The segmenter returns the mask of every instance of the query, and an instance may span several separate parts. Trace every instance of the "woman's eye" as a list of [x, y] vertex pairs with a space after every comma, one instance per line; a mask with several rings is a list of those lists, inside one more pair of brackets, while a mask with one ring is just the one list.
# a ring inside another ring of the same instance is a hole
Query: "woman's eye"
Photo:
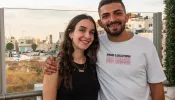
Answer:
[[84, 32], [86, 31], [83, 29], [79, 29], [79, 31]]
[[90, 34], [94, 34], [96, 32], [92, 31], [91, 30]]

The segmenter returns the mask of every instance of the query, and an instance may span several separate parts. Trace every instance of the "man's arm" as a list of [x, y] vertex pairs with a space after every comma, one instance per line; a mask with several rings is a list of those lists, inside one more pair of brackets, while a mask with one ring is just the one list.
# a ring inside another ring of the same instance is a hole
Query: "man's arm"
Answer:
[[60, 63], [58, 61], [55, 63], [56, 60], [59, 60], [55, 58], [57, 57], [49, 56], [46, 60], [43, 65], [43, 70], [45, 74], [50, 75], [53, 73], [56, 73], [59, 69], [58, 64]]
[[165, 100], [164, 91], [163, 85], [162, 82], [160, 83], [149, 83], [150, 87], [152, 100]]
[[165, 75], [161, 64], [160, 61], [158, 54], [154, 45], [150, 40], [149, 42], [145, 43], [147, 45], [146, 49], [147, 48], [145, 52], [145, 55], [147, 64], [146, 68], [147, 76], [147, 80], [150, 86], [152, 100], [165, 100], [164, 94], [164, 90], [162, 82], [165, 80], [166, 80], [166, 76]]

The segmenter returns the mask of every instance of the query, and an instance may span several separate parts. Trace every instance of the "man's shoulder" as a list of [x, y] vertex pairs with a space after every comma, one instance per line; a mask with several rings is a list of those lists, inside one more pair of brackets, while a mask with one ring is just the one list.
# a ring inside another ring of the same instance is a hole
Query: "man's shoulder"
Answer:
[[104, 39], [106, 36], [106, 34], [99, 34], [98, 37], [100, 39]]
[[98, 36], [100, 44], [101, 43], [107, 42], [104, 40], [106, 40], [107, 36], [106, 34], [99, 34]]
[[151, 48], [155, 48], [155, 47], [153, 43], [154, 42], [150, 40], [150, 39], [136, 35], [135, 37], [135, 41], [134, 44], [138, 45], [136, 46], [142, 48], [146, 51], [149, 51], [153, 49]]
[[143, 44], [153, 44], [153, 43], [150, 39], [136, 35], [135, 36], [136, 40], [135, 38], [136, 42]]

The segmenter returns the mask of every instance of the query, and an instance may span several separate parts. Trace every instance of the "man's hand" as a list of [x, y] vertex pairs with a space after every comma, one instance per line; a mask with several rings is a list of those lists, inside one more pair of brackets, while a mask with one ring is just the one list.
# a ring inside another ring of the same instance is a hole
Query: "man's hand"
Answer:
[[46, 59], [46, 60], [43, 65], [43, 70], [45, 74], [50, 75], [53, 73], [54, 73], [59, 70], [59, 61], [56, 57], [50, 56]]

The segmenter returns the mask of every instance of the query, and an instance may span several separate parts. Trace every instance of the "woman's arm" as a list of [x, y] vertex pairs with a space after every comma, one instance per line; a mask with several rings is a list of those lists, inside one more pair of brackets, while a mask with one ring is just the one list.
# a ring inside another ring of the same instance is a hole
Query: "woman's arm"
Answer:
[[57, 92], [57, 91], [59, 87], [60, 82], [59, 78], [58, 74], [59, 76], [59, 71], [56, 71], [58, 72], [51, 74], [53, 75], [49, 75], [45, 74], [44, 76], [43, 83], [43, 100], [56, 100]]

